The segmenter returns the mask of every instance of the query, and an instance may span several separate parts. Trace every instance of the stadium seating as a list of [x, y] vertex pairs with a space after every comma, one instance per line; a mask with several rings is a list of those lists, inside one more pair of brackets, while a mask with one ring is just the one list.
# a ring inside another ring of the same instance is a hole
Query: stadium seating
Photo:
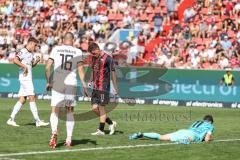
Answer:
[[[234, 52], [235, 56], [239, 58], [240, 36], [235, 36], [240, 34], [239, 29], [240, 13], [236, 6], [240, 3], [238, 0], [222, 0], [210, 1], [184, 0], [135, 1], [128, 1], [124, 0], [120, 1], [115, 0], [111, 2], [110, 1], [84, 0], [83, 1], [71, 0], [61, 1], [63, 0], [47, 1], [38, 0], [36, 1], [31, 0], [25, 1], [8, 0], [0, 2], [0, 19], [1, 23], [0, 40], [0, 63], [11, 63], [12, 59], [8, 58], [11, 53], [25, 45], [27, 39], [31, 36], [37, 37], [41, 42], [38, 53], [44, 48], [44, 44], [48, 45], [48, 52], [42, 53], [42, 58], [41, 62], [45, 64], [46, 58], [53, 45], [50, 41], [54, 40], [54, 44], [61, 44], [61, 37], [66, 31], [70, 31], [74, 33], [76, 37], [76, 41], [75, 45], [78, 47], [84, 46], [85, 51], [87, 47], [87, 43], [81, 44], [83, 34], [89, 39], [93, 39], [98, 42], [104, 39], [106, 43], [109, 35], [113, 33], [112, 29], [121, 28], [136, 28], [142, 30], [144, 34], [145, 52], [142, 54], [138, 54], [138, 63], [142, 62], [151, 64], [155, 56], [154, 62], [157, 62], [158, 56], [152, 53], [154, 49], [158, 47], [160, 43], [166, 44], [166, 41], [170, 41], [167, 48], [168, 52], [171, 52], [173, 44], [176, 45], [179, 53], [185, 51], [189, 52], [191, 44], [197, 43], [196, 47], [200, 54], [202, 44], [207, 44], [207, 50], [211, 49], [209, 45], [217, 35], [217, 43], [220, 43], [222, 34], [226, 32], [230, 41], [233, 42], [231, 47], [223, 52], [230, 61], [231, 56], [230, 53]], [[184, 59], [181, 54], [173, 56], [185, 65], [191, 58]], [[159, 20], [154, 17], [158, 14], [162, 15], [161, 27], [157, 24]], [[100, 24], [100, 29], [93, 29], [97, 22]], [[216, 50], [215, 55], [217, 65], [219, 61]], [[54, 34], [54, 39], [50, 39], [50, 32]], [[203, 62], [200, 61], [197, 68], [201, 68]], [[163, 30], [158, 32], [162, 26]], [[176, 67], [173, 62], [172, 67]], [[239, 66], [234, 66], [234, 68], [239, 68]]]

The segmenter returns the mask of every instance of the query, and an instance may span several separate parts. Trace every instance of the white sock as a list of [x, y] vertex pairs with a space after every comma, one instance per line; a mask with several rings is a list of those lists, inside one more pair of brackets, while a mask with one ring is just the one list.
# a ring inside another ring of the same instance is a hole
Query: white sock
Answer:
[[12, 112], [10, 116], [13, 121], [14, 121], [16, 114], [18, 113], [22, 106], [22, 103], [18, 101], [15, 105]]
[[57, 134], [58, 120], [58, 114], [56, 113], [51, 113], [50, 117], [50, 121], [52, 132], [52, 134]]
[[66, 127], [67, 133], [67, 137], [66, 141], [69, 141], [67, 142], [71, 141], [72, 135], [73, 133], [74, 123], [75, 125], [73, 112], [69, 113], [67, 113]]
[[32, 113], [34, 118], [36, 121], [40, 121], [40, 119], [38, 113], [37, 107], [35, 102], [31, 102], [29, 103], [30, 105], [30, 109]]

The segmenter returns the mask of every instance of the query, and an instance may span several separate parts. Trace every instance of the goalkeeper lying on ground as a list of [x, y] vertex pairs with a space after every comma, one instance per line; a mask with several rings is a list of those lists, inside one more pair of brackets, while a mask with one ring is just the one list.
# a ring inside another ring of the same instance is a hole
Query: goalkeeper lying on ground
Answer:
[[141, 138], [147, 138], [159, 140], [164, 141], [170, 141], [178, 143], [186, 144], [190, 144], [192, 142], [203, 142], [201, 141], [209, 142], [212, 138], [212, 134], [214, 129], [213, 122], [213, 117], [210, 115], [206, 115], [203, 119], [203, 120], [196, 121], [188, 128], [190, 129], [182, 129], [175, 132], [163, 135], [162, 135], [155, 133], [144, 133], [138, 132], [140, 133], [135, 133], [129, 136], [130, 141], [131, 140]]

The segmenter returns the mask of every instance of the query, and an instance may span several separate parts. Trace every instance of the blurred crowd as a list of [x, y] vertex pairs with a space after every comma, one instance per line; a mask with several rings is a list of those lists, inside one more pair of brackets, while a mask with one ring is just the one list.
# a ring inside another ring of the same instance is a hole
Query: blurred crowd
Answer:
[[[129, 64], [136, 65], [143, 64], [153, 65], [161, 67], [174, 68], [197, 69], [210, 69], [239, 68], [240, 52], [240, 0], [196, 0], [195, 4], [185, 10], [182, 19], [179, 15], [178, 9], [185, 0], [80, 0], [0, 0], [0, 63], [11, 63], [15, 55], [15, 51], [22, 48], [26, 43], [28, 38], [31, 36], [37, 37], [40, 42], [36, 55], [41, 56], [41, 62], [45, 63], [53, 46], [62, 43], [62, 36], [69, 31], [74, 33], [76, 39], [75, 46], [82, 49], [83, 51], [87, 51], [89, 41], [95, 40], [100, 44], [108, 43], [108, 39], [117, 28], [133, 29], [139, 32], [137, 37], [133, 34], [129, 34], [128, 41], [132, 43], [126, 48], [118, 47], [114, 55], [123, 54], [127, 57], [125, 62], [118, 64], [125, 65]], [[114, 57], [121, 59], [121, 56]]]

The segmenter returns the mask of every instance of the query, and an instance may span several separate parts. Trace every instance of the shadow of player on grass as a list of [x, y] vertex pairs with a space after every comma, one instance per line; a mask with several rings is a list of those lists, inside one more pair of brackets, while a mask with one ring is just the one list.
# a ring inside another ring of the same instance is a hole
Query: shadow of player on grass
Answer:
[[[72, 140], [72, 146], [75, 146], [83, 144], [89, 144], [98, 145], [96, 141], [95, 140], [87, 139], [83, 139], [79, 140]], [[57, 148], [65, 145], [63, 144], [65, 143], [63, 140], [62, 142], [58, 143], [56, 147]]]

